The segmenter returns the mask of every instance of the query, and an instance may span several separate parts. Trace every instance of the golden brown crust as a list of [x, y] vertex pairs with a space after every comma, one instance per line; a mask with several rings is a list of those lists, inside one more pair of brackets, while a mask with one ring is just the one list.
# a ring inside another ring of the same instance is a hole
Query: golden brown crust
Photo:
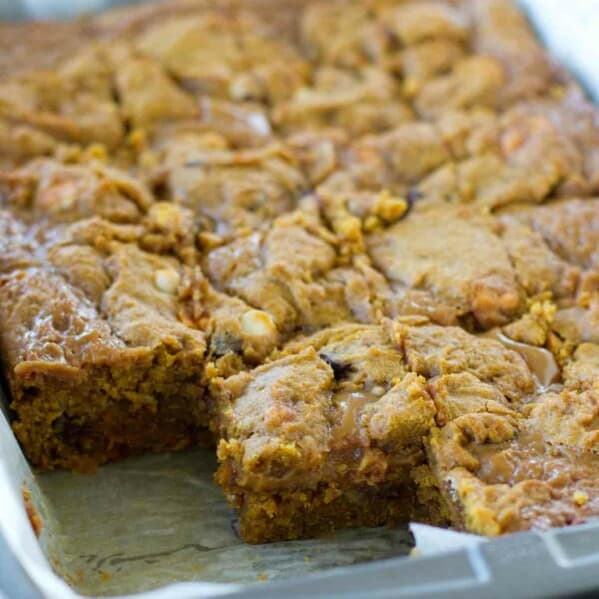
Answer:
[[509, 0], [287, 0], [274, 8], [272, 0], [173, 0], [120, 9], [71, 23], [0, 24], [0, 351], [12, 395], [14, 429], [35, 466], [86, 469], [133, 452], [176, 449], [198, 441], [208, 426], [218, 440], [219, 482], [240, 513], [242, 536], [252, 542], [315, 535], [339, 526], [374, 525], [418, 518], [487, 534], [575, 522], [597, 513], [597, 349], [599, 340], [599, 130], [596, 111], [578, 87], [544, 52], [524, 18]]

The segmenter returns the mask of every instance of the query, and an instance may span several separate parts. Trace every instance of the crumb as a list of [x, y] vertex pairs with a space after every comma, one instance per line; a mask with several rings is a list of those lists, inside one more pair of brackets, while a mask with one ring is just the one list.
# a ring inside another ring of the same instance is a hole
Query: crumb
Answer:
[[41, 534], [43, 527], [43, 521], [41, 517], [32, 502], [31, 497], [31, 491], [27, 487], [23, 486], [22, 489], [22, 495], [25, 507], [26, 513], [32, 528], [37, 538], [39, 538]]

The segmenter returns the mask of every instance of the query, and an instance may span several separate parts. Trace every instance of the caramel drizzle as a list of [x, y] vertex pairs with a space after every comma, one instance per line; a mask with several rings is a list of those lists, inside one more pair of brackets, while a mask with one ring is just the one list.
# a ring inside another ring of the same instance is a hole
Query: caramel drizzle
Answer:
[[560, 381], [560, 370], [552, 353], [545, 348], [535, 346], [520, 342], [514, 341], [502, 333], [500, 329], [496, 328], [486, 332], [482, 336], [494, 339], [498, 341], [507, 348], [518, 353], [525, 361], [532, 373], [538, 392], [546, 392], [553, 385]]

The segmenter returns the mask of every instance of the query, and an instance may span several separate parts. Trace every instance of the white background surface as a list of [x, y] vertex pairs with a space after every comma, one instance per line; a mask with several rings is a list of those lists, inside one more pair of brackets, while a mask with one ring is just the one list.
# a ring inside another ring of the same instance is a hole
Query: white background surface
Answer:
[[554, 56], [576, 76], [595, 100], [599, 103], [599, 0], [518, 0], [525, 9], [534, 23], [538, 33]]

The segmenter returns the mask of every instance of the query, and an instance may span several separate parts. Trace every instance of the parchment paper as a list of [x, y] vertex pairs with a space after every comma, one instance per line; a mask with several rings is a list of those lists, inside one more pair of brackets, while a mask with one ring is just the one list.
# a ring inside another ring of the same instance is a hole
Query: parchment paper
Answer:
[[53, 532], [59, 561], [57, 567], [81, 593], [102, 595], [143, 591], [171, 582], [194, 580], [235, 583], [244, 583], [293, 576], [324, 568], [407, 554], [412, 546], [409, 530], [386, 528], [344, 531], [325, 539], [252, 546], [242, 543], [234, 531], [234, 514], [227, 505], [220, 490], [212, 481], [215, 464], [213, 451], [197, 449], [181, 453], [144, 456], [104, 467], [91, 476], [60, 472], [38, 475], [36, 480], [55, 519], [56, 528]]

